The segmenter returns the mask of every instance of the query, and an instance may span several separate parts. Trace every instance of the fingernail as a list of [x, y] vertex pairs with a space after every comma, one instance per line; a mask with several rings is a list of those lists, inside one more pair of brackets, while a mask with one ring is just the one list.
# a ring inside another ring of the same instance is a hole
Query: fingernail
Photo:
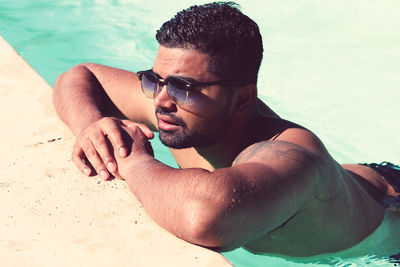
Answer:
[[91, 174], [91, 170], [88, 168], [84, 168], [83, 172], [84, 172], [85, 175], [89, 176]]
[[106, 171], [105, 170], [101, 170], [103, 171], [100, 171], [100, 177], [104, 179], [107, 179], [108, 177], [108, 175]]
[[126, 148], [122, 147], [120, 148], [119, 149], [119, 154], [121, 157], [125, 157], [127, 153]]
[[109, 162], [107, 165], [107, 169], [111, 172], [114, 172], [116, 170], [116, 166], [113, 162]]

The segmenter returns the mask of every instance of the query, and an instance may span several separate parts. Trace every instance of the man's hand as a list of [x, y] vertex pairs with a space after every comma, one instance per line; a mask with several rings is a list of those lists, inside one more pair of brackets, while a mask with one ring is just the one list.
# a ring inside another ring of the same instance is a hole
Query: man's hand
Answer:
[[[154, 134], [146, 125], [126, 120], [121, 120], [110, 117], [106, 117], [91, 124], [81, 131], [77, 138], [73, 147], [72, 158], [73, 163], [87, 176], [94, 175], [96, 172], [102, 179], [110, 179], [110, 173], [118, 173], [118, 167], [114, 155], [118, 155], [122, 158], [125, 158], [129, 153], [127, 144], [130, 138], [126, 136], [129, 132], [129, 128], [139, 128], [144, 135], [149, 139], [153, 138]], [[124, 126], [127, 130], [123, 130]]]
[[148, 140], [148, 136], [146, 135], [141, 127], [129, 126], [131, 127], [122, 126], [124, 133], [126, 137], [126, 144], [128, 147], [128, 156], [123, 157], [115, 153], [115, 158], [117, 162], [118, 168], [117, 172], [111, 173], [116, 177], [123, 179], [127, 177], [136, 173], [138, 168], [144, 169], [147, 165], [146, 161], [150, 159], [153, 160], [154, 156], [153, 148]]

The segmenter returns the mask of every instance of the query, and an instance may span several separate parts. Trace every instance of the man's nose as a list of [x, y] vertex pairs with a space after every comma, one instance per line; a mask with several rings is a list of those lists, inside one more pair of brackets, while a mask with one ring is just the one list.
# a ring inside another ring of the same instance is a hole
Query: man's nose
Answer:
[[168, 109], [171, 109], [176, 108], [175, 105], [170, 99], [167, 93], [165, 84], [164, 86], [163, 84], [162, 86], [159, 90], [158, 94], [153, 98], [154, 106], [156, 107], [160, 107]]

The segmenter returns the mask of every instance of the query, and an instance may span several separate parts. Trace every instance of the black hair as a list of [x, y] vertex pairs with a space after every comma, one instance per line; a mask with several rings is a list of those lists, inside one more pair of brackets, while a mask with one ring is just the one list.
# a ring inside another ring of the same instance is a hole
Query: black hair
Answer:
[[156, 38], [160, 45], [169, 48], [173, 48], [194, 49], [209, 55], [208, 71], [216, 76], [220, 79], [229, 80], [251, 79], [256, 84], [258, 71], [261, 63], [263, 50], [262, 43], [262, 38], [256, 23], [237, 8], [237, 4], [233, 2], [215, 2], [202, 5], [195, 5], [179, 12], [170, 20], [163, 24], [156, 34]]

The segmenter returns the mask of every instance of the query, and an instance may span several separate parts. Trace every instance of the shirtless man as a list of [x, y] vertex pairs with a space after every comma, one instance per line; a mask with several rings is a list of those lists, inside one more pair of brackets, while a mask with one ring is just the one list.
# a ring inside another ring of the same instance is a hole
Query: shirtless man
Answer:
[[[356, 244], [373, 232], [382, 222], [385, 211], [383, 200], [399, 195], [372, 167], [357, 165], [340, 165], [331, 157], [322, 143], [311, 131], [281, 118], [257, 97], [257, 75], [263, 53], [262, 42], [258, 26], [230, 3], [212, 3], [183, 10], [161, 27], [156, 36], [160, 45], [152, 69], [135, 73], [96, 64], [81, 64], [72, 68], [58, 78], [54, 87], [54, 103], [58, 114], [76, 136], [72, 157], [74, 164], [87, 176], [98, 174], [105, 179], [116, 177], [126, 180], [130, 189], [155, 221], [176, 236], [189, 242], [214, 249], [227, 250], [242, 246], [251, 251], [262, 253], [276, 253], [294, 256], [307, 256], [343, 250]], [[148, 140], [153, 137], [153, 131], [158, 131], [161, 140], [170, 150], [180, 167], [176, 169], [165, 165], [154, 158], [151, 145]], [[389, 164], [385, 167], [395, 172], [395, 167]]]

